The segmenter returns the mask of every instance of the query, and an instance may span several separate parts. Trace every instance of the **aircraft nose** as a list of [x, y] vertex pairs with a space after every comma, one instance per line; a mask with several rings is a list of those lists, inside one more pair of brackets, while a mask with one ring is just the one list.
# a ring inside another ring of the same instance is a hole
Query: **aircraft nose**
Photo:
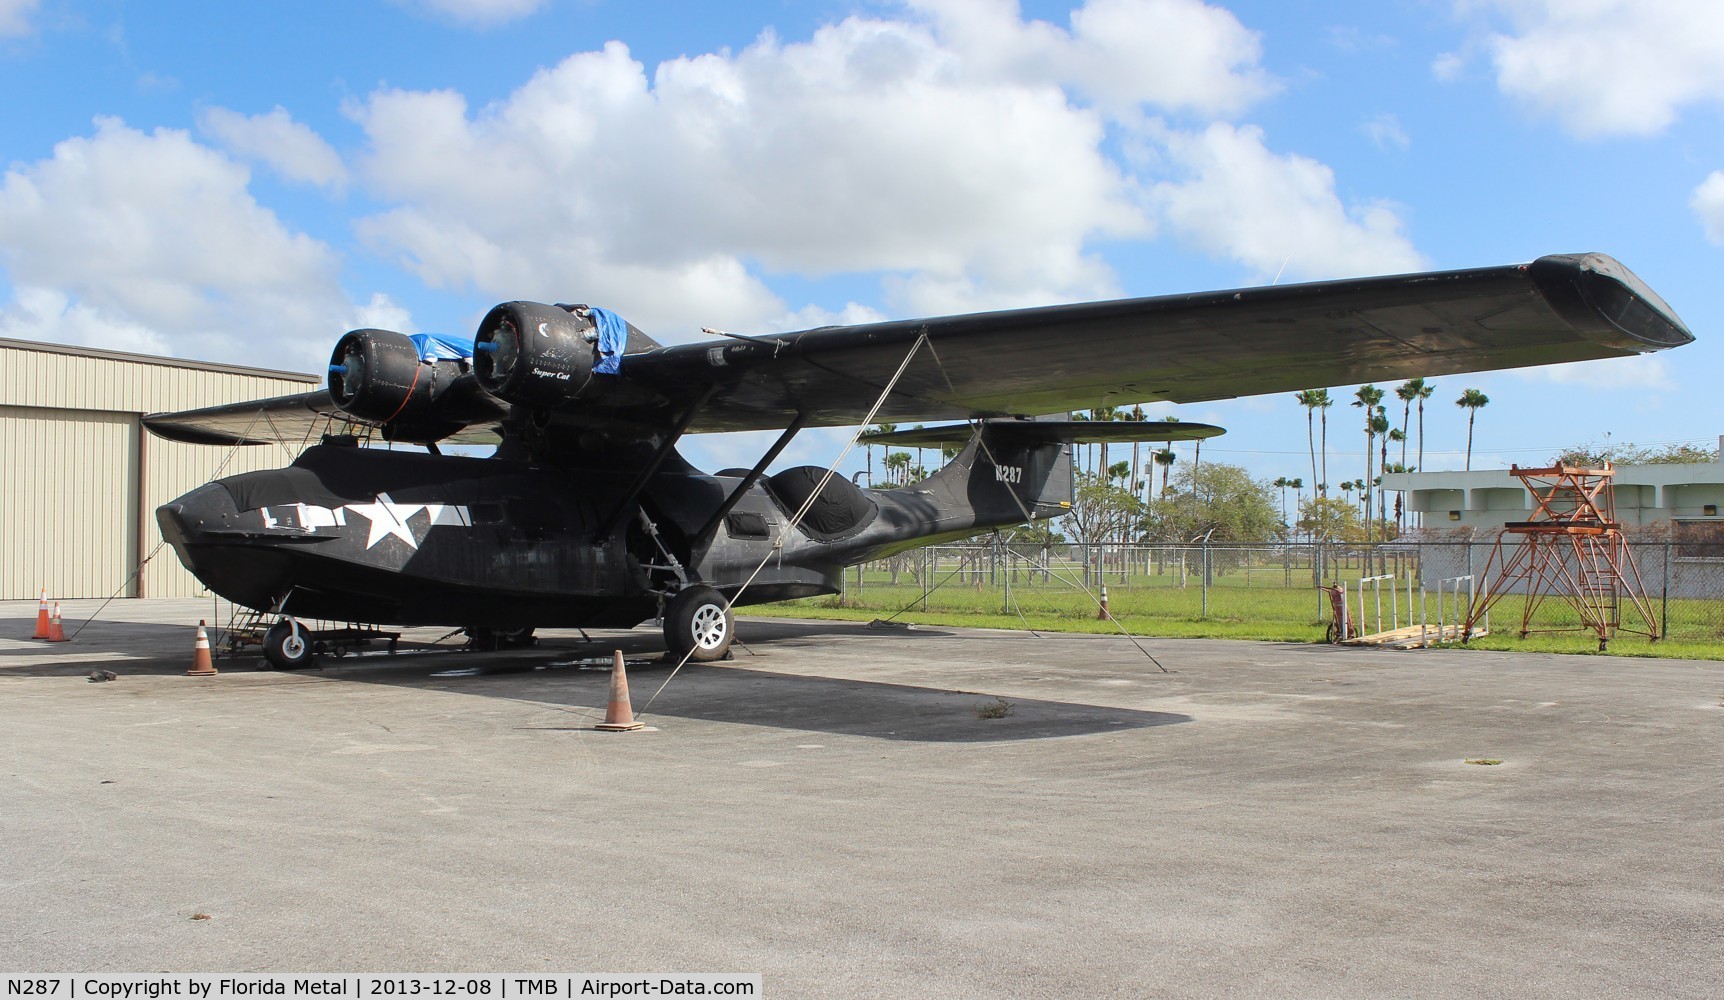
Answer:
[[219, 483], [206, 483], [182, 497], [155, 508], [155, 521], [162, 531], [162, 540], [172, 546], [186, 566], [191, 567], [189, 547], [195, 547], [216, 541], [215, 534], [237, 528], [240, 512], [234, 508], [233, 500]]
[[258, 545], [255, 531], [247, 530], [247, 523], [257, 515], [240, 513], [231, 494], [221, 485], [212, 482], [157, 508], [156, 515], [164, 540], [173, 547], [183, 566], [214, 592], [238, 604], [259, 609], [270, 607], [278, 595], [286, 592], [287, 563], [282, 554]]
[[184, 504], [177, 501], [157, 507], [156, 516], [164, 541], [177, 547], [185, 543], [188, 539], [187, 522]]
[[218, 484], [211, 483], [200, 487], [157, 509], [156, 515], [164, 540], [178, 548], [189, 543], [196, 543], [206, 540], [209, 532], [232, 526], [237, 512], [227, 491]]

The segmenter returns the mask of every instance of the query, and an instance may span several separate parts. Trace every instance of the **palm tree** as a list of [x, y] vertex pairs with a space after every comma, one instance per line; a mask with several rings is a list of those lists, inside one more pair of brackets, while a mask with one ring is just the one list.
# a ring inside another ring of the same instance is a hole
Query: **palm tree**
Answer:
[[1424, 401], [1430, 398], [1434, 392], [1434, 386], [1421, 378], [1412, 381], [1420, 383], [1417, 399], [1418, 422], [1417, 426], [1418, 442], [1417, 451], [1416, 468], [1423, 468], [1423, 417]]
[[[1371, 418], [1370, 431], [1373, 435], [1381, 439], [1381, 452], [1377, 468], [1377, 475], [1373, 478], [1368, 476], [1370, 483], [1368, 489], [1372, 486], [1379, 487], [1376, 491], [1377, 501], [1379, 536], [1384, 519], [1384, 492], [1380, 489], [1382, 469], [1387, 463], [1388, 437], [1391, 427], [1384, 407], [1378, 406], [1375, 416]], [[1370, 503], [1367, 499], [1366, 516], [1368, 526], [1371, 519]]]
[[[1326, 389], [1309, 389], [1295, 394], [1296, 401], [1307, 409], [1308, 439], [1314, 483], [1320, 482], [1313, 423], [1314, 413], [1319, 409], [1325, 409], [1333, 404]], [[1326, 412], [1324, 416], [1326, 437]]]
[[[1140, 443], [1134, 439], [1132, 445], [1131, 474], [1130, 489], [1135, 498], [1141, 491], [1143, 485], [1140, 473]], [[1122, 416], [1136, 422], [1142, 422], [1145, 416], [1141, 404], [1133, 406], [1132, 410]]]
[[1327, 409], [1334, 405], [1334, 400], [1327, 389], [1320, 389], [1318, 393], [1318, 400], [1317, 407], [1320, 419], [1319, 452], [1321, 459], [1321, 478], [1317, 480], [1317, 488], [1321, 495], [1326, 495], [1327, 485], [1327, 458], [1326, 439]]
[[885, 455], [884, 464], [888, 472], [888, 481], [900, 486], [907, 485], [909, 465], [912, 457], [908, 452], [892, 452]]
[[[1389, 471], [1389, 464], [1387, 456], [1390, 444], [1399, 441], [1402, 446], [1402, 465], [1404, 465], [1405, 435], [1400, 429], [1387, 428], [1383, 440], [1378, 469], [1381, 474]], [[1386, 519], [1386, 496], [1379, 498], [1379, 515]], [[1383, 423], [1388, 424], [1386, 418]]]
[[1355, 400], [1351, 405], [1365, 410], [1365, 431], [1367, 436], [1365, 476], [1362, 481], [1365, 495], [1366, 541], [1370, 542], [1370, 482], [1372, 478], [1373, 455], [1377, 428], [1377, 419], [1380, 409], [1384, 391], [1371, 384], [1367, 384], [1359, 387], [1355, 394]]
[[[1168, 483], [1168, 468], [1174, 460], [1172, 447], [1174, 442], [1170, 439], [1164, 442], [1164, 450], [1171, 456], [1164, 462], [1159, 456], [1155, 456], [1155, 460], [1163, 466], [1162, 481], [1162, 493], [1165, 494]], [[1179, 422], [1179, 417], [1170, 415], [1162, 418], [1164, 423], [1175, 424]]]
[[1410, 414], [1412, 403], [1419, 399], [1419, 394], [1424, 388], [1422, 378], [1415, 378], [1403, 383], [1395, 389], [1396, 396], [1403, 402], [1403, 421], [1400, 429], [1401, 435], [1400, 440], [1402, 444], [1400, 456], [1400, 464], [1406, 465], [1406, 449], [1405, 445], [1410, 427]]
[[[1397, 500], [1395, 510], [1396, 520], [1398, 531], [1405, 528], [1406, 512], [1404, 505], [1404, 491], [1397, 491]], [[1381, 470], [1386, 474], [1397, 474], [1414, 472], [1414, 467], [1399, 463], [1389, 463]]]
[[1201, 452], [1202, 438], [1193, 440], [1194, 448], [1192, 483], [1193, 497], [1201, 501], [1201, 491], [1199, 474], [1201, 467]]
[[[1119, 407], [1110, 405], [1091, 409], [1090, 414], [1092, 420], [1110, 422], [1121, 418]], [[1104, 440], [1099, 443], [1099, 458], [1098, 469], [1105, 479], [1109, 466], [1109, 453], [1108, 442]]]
[[1456, 400], [1456, 405], [1469, 411], [1466, 462], [1465, 470], [1470, 472], [1470, 458], [1473, 440], [1474, 423], [1477, 410], [1489, 404], [1489, 398], [1479, 390], [1470, 388], [1463, 391], [1462, 395]]
[[1155, 463], [1161, 466], [1161, 491], [1160, 495], [1164, 496], [1168, 489], [1170, 469], [1178, 457], [1171, 447], [1171, 441], [1169, 446], [1151, 453]]
[[[888, 434], [896, 430], [896, 423], [877, 423], [874, 428], [875, 433]], [[869, 484], [873, 486], [872, 451], [872, 442], [866, 448]], [[884, 446], [885, 450], [889, 450], [889, 446]]]
[[1291, 485], [1291, 481], [1285, 476], [1275, 478], [1271, 485], [1281, 490], [1281, 510], [1283, 523], [1286, 524], [1286, 488]]

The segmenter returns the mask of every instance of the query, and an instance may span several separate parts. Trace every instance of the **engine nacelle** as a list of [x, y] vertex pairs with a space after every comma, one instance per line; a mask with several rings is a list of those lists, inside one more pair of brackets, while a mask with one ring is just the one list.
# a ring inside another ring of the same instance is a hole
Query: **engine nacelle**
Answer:
[[573, 402], [589, 387], [599, 355], [596, 326], [589, 320], [561, 307], [518, 301], [496, 305], [482, 321], [475, 338], [474, 371], [481, 385], [489, 392], [512, 403], [537, 408], [553, 409]]
[[443, 360], [432, 362], [422, 361], [418, 348], [407, 335], [379, 329], [360, 329], [341, 336], [332, 354], [329, 372], [329, 392], [335, 404], [351, 416], [371, 424], [419, 424], [432, 414], [435, 403], [463, 373], [460, 362]]

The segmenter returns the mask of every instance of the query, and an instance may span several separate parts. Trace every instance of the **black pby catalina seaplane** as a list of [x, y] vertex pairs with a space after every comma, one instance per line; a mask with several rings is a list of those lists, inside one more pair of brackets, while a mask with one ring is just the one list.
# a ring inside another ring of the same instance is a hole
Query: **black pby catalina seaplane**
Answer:
[[[631, 627], [659, 615], [672, 655], [708, 660], [726, 655], [737, 605], [837, 593], [844, 567], [906, 549], [1067, 512], [1073, 499], [1073, 442], [1190, 440], [1222, 433], [1200, 424], [1080, 422], [1031, 416], [1106, 405], [1202, 401], [1281, 391], [1634, 355], [1687, 344], [1693, 336], [1657, 295], [1611, 257], [1590, 254], [1547, 256], [1529, 264], [1190, 294], [870, 324], [663, 347], [606, 309], [512, 301], [492, 308], [467, 346], [379, 330], [353, 330], [336, 343], [326, 390], [144, 418], [152, 432], [174, 440], [227, 445], [303, 439], [335, 417], [425, 452], [355, 447], [353, 435], [328, 435], [286, 468], [218, 479], [158, 509], [159, 525], [185, 565], [215, 592], [243, 606], [284, 616], [265, 634], [265, 654], [278, 666], [304, 666], [311, 657], [294, 618], [465, 627], [473, 637], [525, 637], [535, 627]], [[802, 428], [919, 420], [966, 421], [874, 438], [906, 445], [968, 440], [961, 453], [932, 478], [898, 489], [867, 490], [812, 466], [765, 474], [778, 454]], [[676, 452], [684, 433], [780, 429], [754, 468], [702, 473]], [[439, 442], [496, 444], [490, 458], [442, 456]]]

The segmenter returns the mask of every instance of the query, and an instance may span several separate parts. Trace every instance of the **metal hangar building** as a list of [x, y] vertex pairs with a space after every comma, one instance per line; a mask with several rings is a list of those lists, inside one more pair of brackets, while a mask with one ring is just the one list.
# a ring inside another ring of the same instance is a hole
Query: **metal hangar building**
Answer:
[[198, 596], [206, 592], [162, 542], [153, 509], [212, 478], [285, 465], [293, 456], [277, 445], [230, 448], [173, 443], [147, 433], [140, 420], [145, 413], [201, 407], [308, 391], [319, 383], [317, 376], [0, 338], [0, 539], [6, 557], [0, 561], [0, 599], [36, 599], [45, 587], [50, 599]]

